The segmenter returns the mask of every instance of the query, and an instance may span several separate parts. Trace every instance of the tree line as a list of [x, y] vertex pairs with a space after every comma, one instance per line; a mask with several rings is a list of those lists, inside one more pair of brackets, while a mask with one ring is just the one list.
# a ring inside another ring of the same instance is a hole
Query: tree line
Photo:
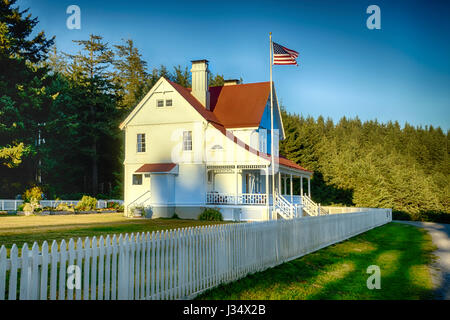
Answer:
[[[23, 193], [25, 189], [37, 184], [43, 187], [48, 197], [79, 198], [81, 194], [102, 195], [106, 197], [122, 198], [123, 134], [118, 128], [119, 124], [161, 76], [187, 87], [192, 84], [188, 67], [175, 66], [172, 71], [164, 65], [150, 69], [132, 39], [122, 39], [121, 43], [110, 45], [99, 35], [92, 35], [87, 39], [73, 41], [78, 49], [77, 54], [70, 54], [56, 50], [54, 37], [48, 38], [43, 31], [32, 37], [38, 19], [30, 15], [28, 10], [19, 10], [15, 0], [0, 2], [0, 183], [0, 198], [11, 198]], [[224, 80], [222, 75], [210, 74], [210, 85], [222, 85]]]
[[450, 188], [449, 131], [445, 132], [439, 127], [427, 126], [423, 127], [406, 124], [402, 127], [396, 122], [380, 123], [376, 121], [362, 121], [357, 118], [351, 120], [344, 117], [335, 123], [330, 119], [306, 117], [287, 113], [284, 109], [282, 114], [287, 138], [281, 143], [280, 152], [292, 160], [314, 171], [311, 186], [313, 200], [324, 205], [333, 205], [392, 208], [396, 213], [397, 218], [412, 218], [418, 220], [437, 220], [449, 222]]

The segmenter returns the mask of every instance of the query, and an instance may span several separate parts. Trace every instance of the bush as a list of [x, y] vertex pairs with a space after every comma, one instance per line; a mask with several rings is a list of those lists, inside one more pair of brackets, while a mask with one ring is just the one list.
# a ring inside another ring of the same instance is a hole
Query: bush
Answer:
[[23, 211], [26, 212], [33, 212], [34, 210], [34, 206], [29, 203], [25, 203], [23, 207]]
[[408, 213], [401, 211], [393, 211], [393, 220], [407, 220], [427, 222], [448, 223], [450, 223], [450, 213], [441, 212], [433, 211], [422, 212]]
[[63, 203], [59, 203], [55, 209], [55, 211], [65, 211], [74, 212], [74, 210], [73, 206], [67, 204], [67, 203], [61, 202]]
[[23, 195], [23, 199], [25, 203], [30, 203], [34, 205], [38, 205], [40, 201], [41, 199], [42, 201], [42, 195], [43, 193], [41, 188], [36, 186], [32, 188], [25, 191]]
[[89, 196], [84, 195], [80, 201], [78, 203], [75, 208], [77, 210], [82, 211], [86, 211], [95, 210], [96, 208], [97, 203], [97, 199]]
[[198, 216], [198, 220], [207, 221], [223, 221], [223, 218], [221, 212], [216, 209], [211, 208], [207, 208]]
[[180, 219], [180, 217], [175, 213], [174, 213], [171, 218], [172, 219]]
[[130, 215], [131, 217], [136, 216], [144, 216], [145, 214], [145, 210], [144, 206], [137, 205], [130, 208]]
[[120, 204], [116, 202], [112, 201], [108, 201], [107, 204], [107, 208], [109, 209], [113, 209], [118, 210], [120, 208]]
[[17, 211], [24, 211], [23, 208], [24, 210], [25, 203], [20, 204], [17, 208]]

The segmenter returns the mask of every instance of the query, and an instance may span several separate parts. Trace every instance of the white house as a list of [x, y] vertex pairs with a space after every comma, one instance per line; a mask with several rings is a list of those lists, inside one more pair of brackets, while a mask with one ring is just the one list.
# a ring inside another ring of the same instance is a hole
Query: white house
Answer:
[[[208, 87], [208, 60], [192, 60], [192, 89], [183, 87], [161, 77], [153, 87], [120, 125], [121, 130], [125, 130], [124, 188], [124, 203], [127, 214], [134, 206], [145, 207], [148, 217], [170, 217], [175, 213], [182, 218], [197, 218], [203, 208], [210, 207], [219, 208], [225, 220], [262, 220], [291, 217], [303, 214], [316, 214], [320, 209], [310, 199], [310, 179], [313, 173], [275, 153], [275, 207], [272, 203], [271, 148], [270, 134], [271, 122], [269, 82], [240, 84], [235, 80], [226, 81], [224, 86]], [[274, 89], [274, 120], [275, 146], [284, 136], [284, 130]], [[293, 195], [293, 181], [296, 177], [301, 179], [301, 195]], [[307, 180], [307, 195], [303, 193], [303, 179]]]

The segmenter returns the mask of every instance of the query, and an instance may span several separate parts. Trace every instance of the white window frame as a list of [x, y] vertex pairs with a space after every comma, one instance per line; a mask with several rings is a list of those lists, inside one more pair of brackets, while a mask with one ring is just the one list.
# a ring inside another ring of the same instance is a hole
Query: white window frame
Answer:
[[[157, 99], [156, 102], [156, 106], [157, 108], [161, 108], [164, 107], [164, 99]], [[161, 102], [161, 106], [160, 104]]]
[[[165, 102], [165, 106], [168, 107], [172, 107], [173, 105], [173, 99], [166, 99]], [[170, 105], [169, 106], [168, 101], [170, 101]]]
[[183, 131], [183, 151], [192, 151], [193, 149], [192, 132], [193, 131], [186, 130], [188, 131]]
[[[137, 153], [145, 153], [146, 151], [146, 134], [144, 133], [138, 133], [137, 136]], [[140, 139], [141, 137], [141, 141]]]

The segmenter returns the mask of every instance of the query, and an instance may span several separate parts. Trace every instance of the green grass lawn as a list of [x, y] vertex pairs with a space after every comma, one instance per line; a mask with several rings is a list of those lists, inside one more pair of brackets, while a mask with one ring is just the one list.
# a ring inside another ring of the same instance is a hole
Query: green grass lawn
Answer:
[[67, 240], [71, 238], [75, 240], [79, 237], [83, 238], [95, 236], [142, 232], [150, 232], [154, 231], [206, 225], [214, 224], [219, 222], [212, 222], [193, 220], [171, 219], [146, 219], [126, 218], [120, 213], [106, 213], [102, 214], [68, 215], [38, 216], [0, 216], [0, 246], [3, 245], [9, 250], [14, 243], [20, 248], [26, 241], [31, 248], [32, 242], [37, 241], [40, 246], [45, 239], [51, 246], [51, 241], [55, 240], [59, 241], [63, 239]]
[[[433, 287], [430, 273], [429, 264], [433, 258], [432, 252], [434, 248], [430, 237], [426, 231], [412, 226], [395, 223], [390, 223], [343, 242], [336, 244], [300, 258], [262, 272], [256, 273], [240, 280], [208, 291], [196, 299], [250, 299], [272, 300], [289, 299], [431, 299]], [[379, 265], [381, 272], [381, 289], [368, 290], [366, 283], [367, 279], [371, 275], [365, 272], [370, 265]]]

